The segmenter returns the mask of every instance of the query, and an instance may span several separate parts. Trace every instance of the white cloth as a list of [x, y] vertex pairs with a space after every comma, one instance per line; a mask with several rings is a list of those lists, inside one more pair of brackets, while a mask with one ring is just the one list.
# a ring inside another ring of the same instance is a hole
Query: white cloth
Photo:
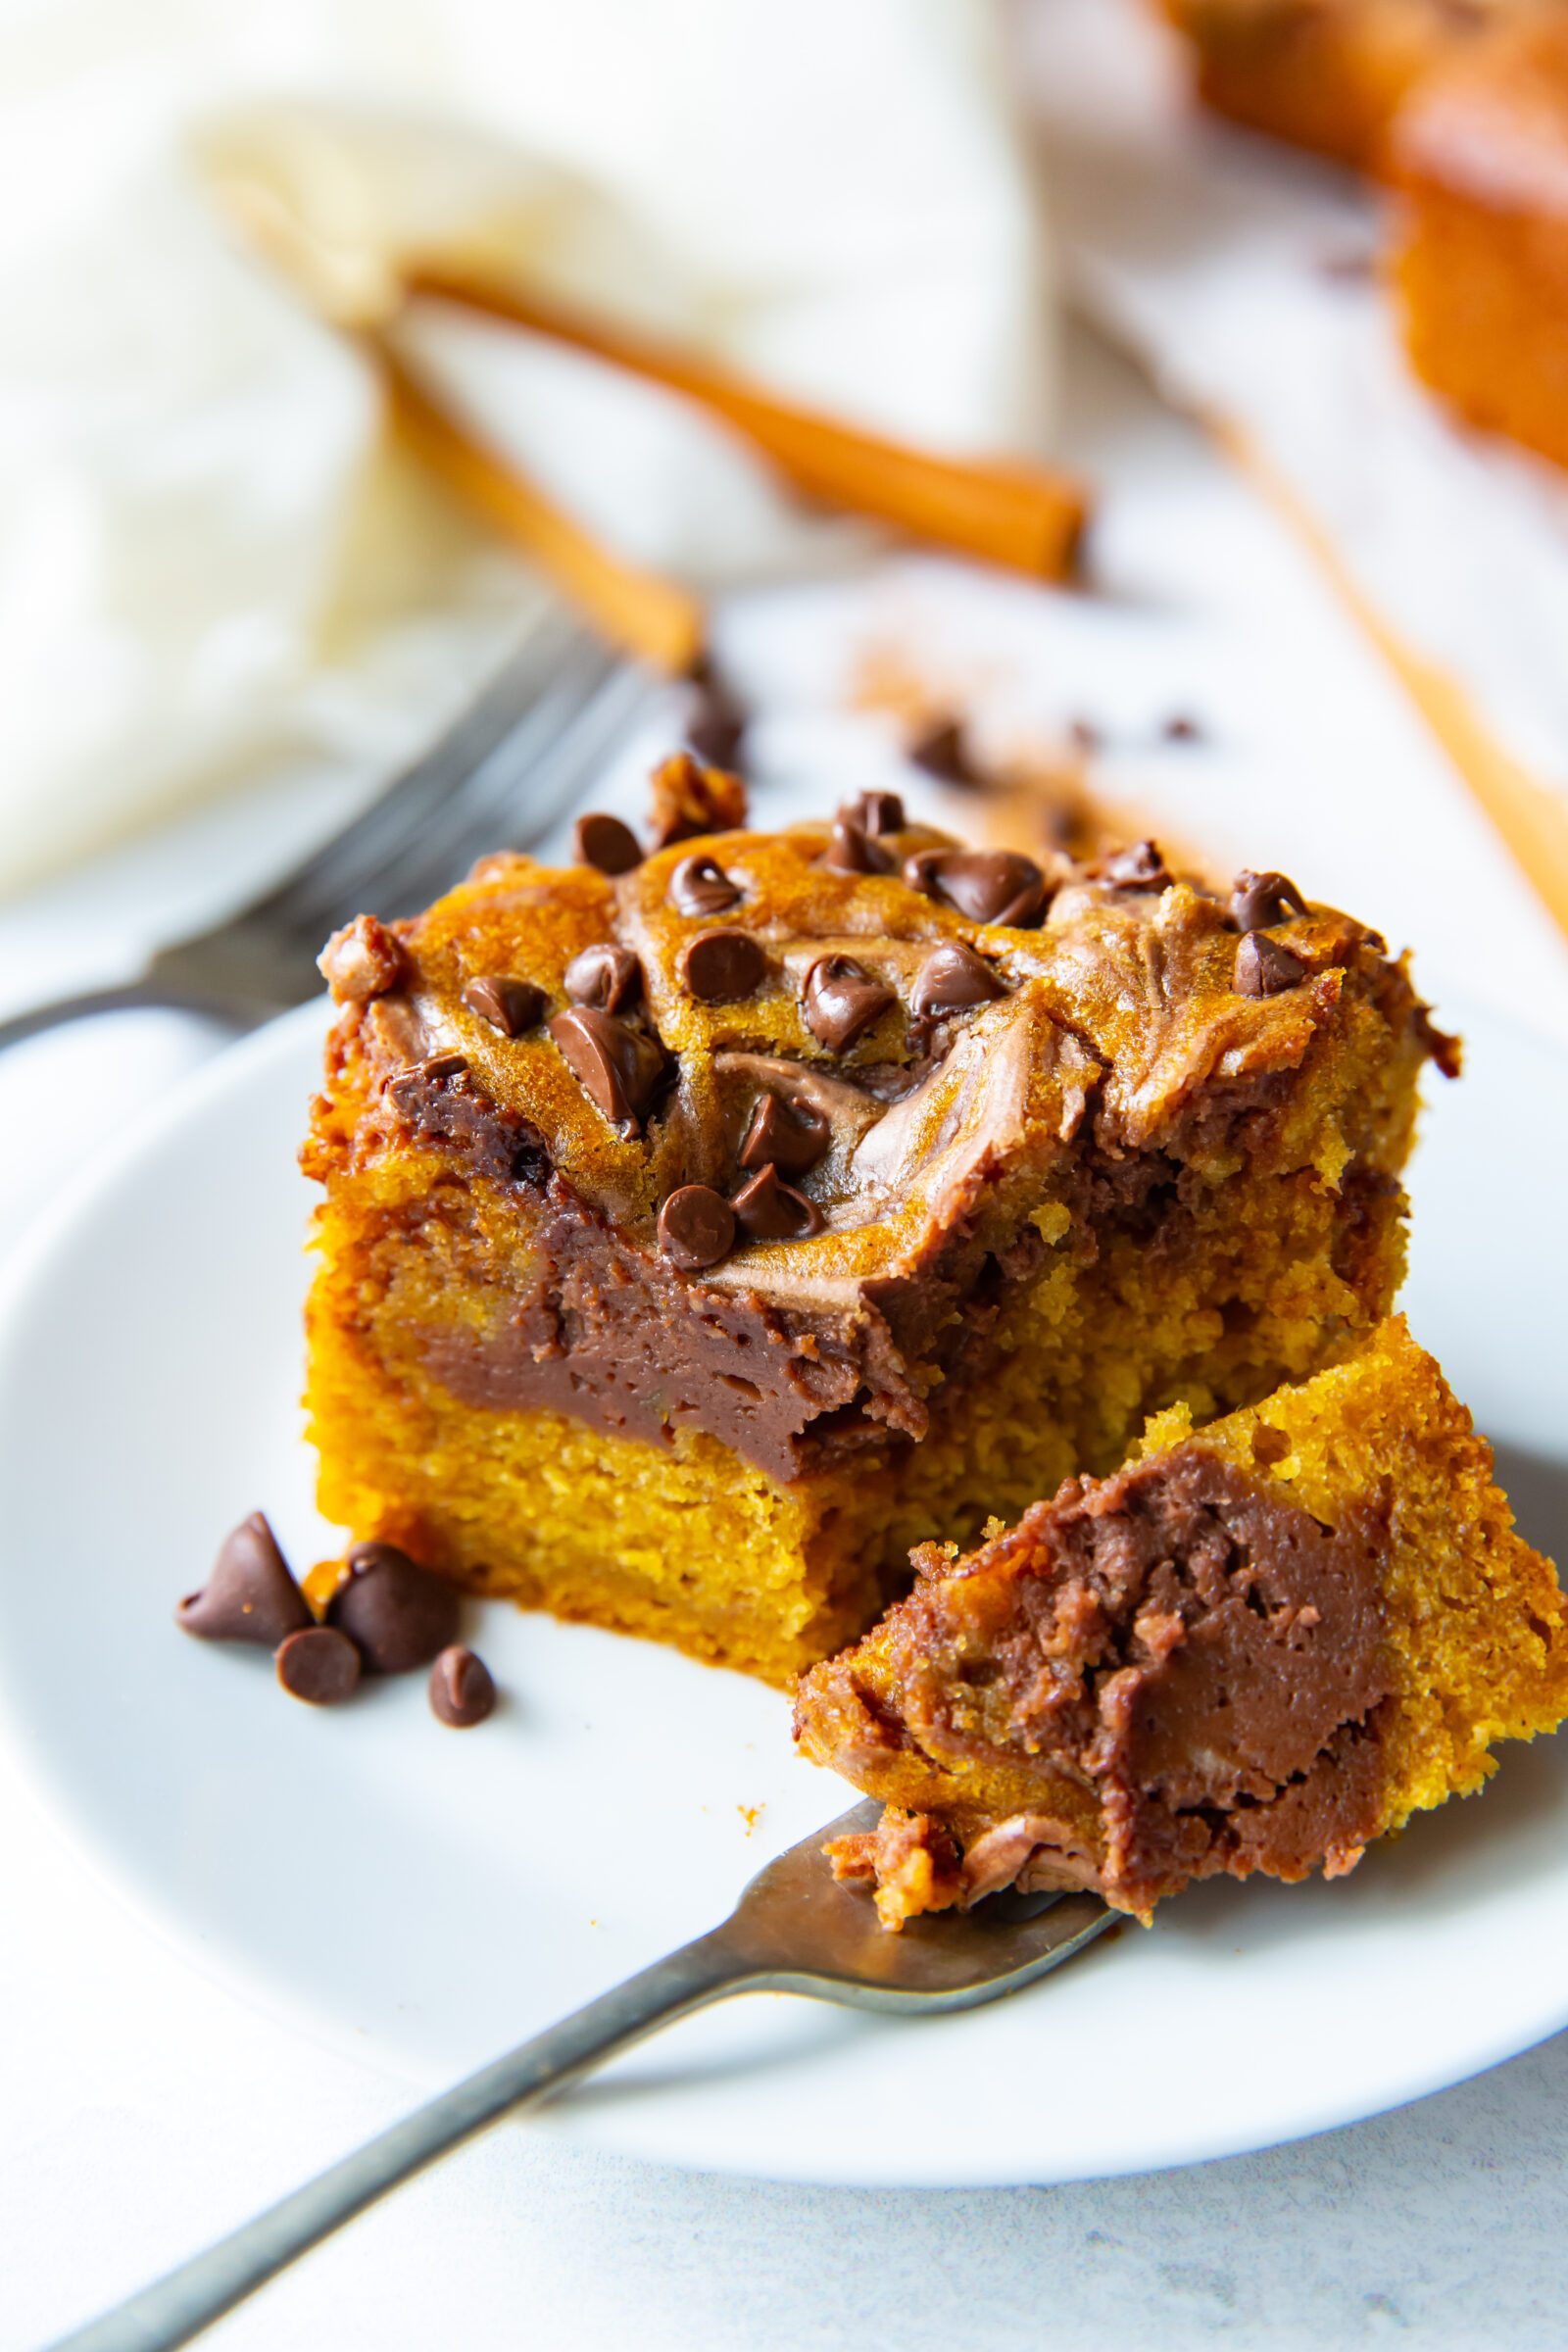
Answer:
[[1176, 45], [1141, 0], [1045, 0], [1024, 18], [1026, 77], [1047, 140], [1063, 260], [1091, 312], [1140, 354], [1171, 398], [1239, 428], [1322, 533], [1352, 585], [1406, 649], [1461, 687], [1492, 738], [1541, 782], [1568, 792], [1568, 480], [1555, 468], [1505, 442], [1464, 432], [1414, 379], [1401, 354], [1390, 298], [1377, 279], [1381, 200], [1347, 174], [1196, 114]]
[[[787, 11], [744, 0], [281, 0], [263, 11], [105, 0], [60, 12], [7, 0], [0, 25], [0, 894], [15, 891], [157, 816], [220, 791], [322, 770], [373, 779], [461, 703], [516, 626], [523, 568], [431, 504], [381, 445], [373, 383], [346, 342], [242, 245], [216, 191], [240, 182], [303, 225], [351, 290], [383, 283], [410, 251], [521, 261], [548, 287], [679, 335], [789, 392], [899, 435], [956, 452], [1028, 451], [1049, 429], [1051, 354], [1043, 242], [983, 0], [803, 0]], [[675, 403], [519, 337], [435, 318], [419, 326], [420, 351], [550, 487], [640, 560], [684, 570], [704, 585], [787, 563], [821, 543], [755, 464]]]

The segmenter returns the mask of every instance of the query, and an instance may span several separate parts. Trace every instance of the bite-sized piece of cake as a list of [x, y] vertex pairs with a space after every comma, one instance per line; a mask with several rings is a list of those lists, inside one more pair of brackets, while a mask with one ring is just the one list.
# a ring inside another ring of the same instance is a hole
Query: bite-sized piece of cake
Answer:
[[1371, 172], [1380, 168], [1391, 123], [1404, 98], [1428, 71], [1466, 50], [1494, 24], [1554, 6], [1554, 0], [1158, 0], [1163, 12], [1196, 47], [1199, 92], [1210, 107], [1251, 127]]
[[885, 1925], [1001, 1889], [1086, 1886], [1146, 1920], [1157, 1900], [1212, 1873], [1339, 1876], [1414, 1812], [1483, 1786], [1494, 1742], [1553, 1730], [1568, 1712], [1568, 1628], [1553, 1566], [1517, 1536], [1486, 1443], [1399, 1317], [1390, 1320], [1349, 1359], [1198, 1431], [1181, 1407], [1152, 1421], [1137, 1458], [1106, 1481], [1072, 1481], [966, 1559], [929, 1547], [914, 1589], [858, 1646], [808, 1673], [798, 1690], [797, 1736], [806, 1752], [889, 1807], [877, 1831], [831, 1847], [839, 1876], [872, 1886]]
[[1403, 1166], [1423, 1060], [1447, 1049], [1380, 939], [1273, 875], [1244, 875], [1228, 898], [1169, 872], [1150, 843], [1095, 866], [963, 846], [907, 818], [895, 795], [869, 794], [827, 823], [677, 842], [646, 858], [614, 819], [583, 820], [585, 862], [565, 871], [502, 855], [415, 921], [352, 926], [323, 958], [341, 1003], [303, 1164], [327, 1190], [317, 1223], [308, 1400], [326, 1515], [480, 1590], [659, 1639], [777, 1680], [843, 1645], [904, 1586], [912, 1544], [975, 1538], [990, 1513], [1120, 1462], [1149, 1411], [1183, 1400], [1201, 1420], [1313, 1368], [1386, 1312], [1402, 1268]]
[[1533, 12], [1423, 84], [1400, 116], [1394, 131], [1393, 162], [1404, 194], [1394, 276], [1406, 348], [1417, 372], [1474, 425], [1501, 432], [1568, 466], [1568, 6]]

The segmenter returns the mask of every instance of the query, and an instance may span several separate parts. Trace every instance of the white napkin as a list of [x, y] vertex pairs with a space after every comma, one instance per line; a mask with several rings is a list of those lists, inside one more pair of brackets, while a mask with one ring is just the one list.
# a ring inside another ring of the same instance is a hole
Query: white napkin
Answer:
[[1373, 263], [1381, 243], [1377, 198], [1347, 175], [1196, 114], [1177, 48], [1140, 0], [1038, 0], [1023, 21], [1027, 82], [1048, 136], [1057, 221], [1073, 282], [1093, 313], [1143, 356], [1169, 396], [1239, 428], [1326, 540], [1355, 591], [1410, 653], [1459, 686], [1490, 735], [1537, 779], [1568, 794], [1568, 482], [1531, 455], [1459, 429], [1409, 374]]
[[[1042, 242], [982, 0], [798, 0], [789, 10], [746, 0], [274, 0], [267, 9], [151, 12], [137, 0], [39, 11], [13, 1], [0, 20], [0, 893], [13, 892], [159, 815], [226, 789], [384, 773], [465, 699], [515, 631], [530, 592], [522, 566], [441, 509], [383, 445], [373, 385], [351, 349], [243, 248], [214, 191], [238, 177], [300, 220], [349, 282], [371, 283], [408, 252], [519, 258], [554, 289], [675, 333], [789, 392], [896, 434], [960, 453], [1037, 449], [1049, 425], [1050, 340]], [[819, 553], [822, 542], [752, 460], [675, 402], [518, 336], [431, 315], [416, 325], [421, 356], [555, 492], [642, 561], [684, 569], [706, 585]]]

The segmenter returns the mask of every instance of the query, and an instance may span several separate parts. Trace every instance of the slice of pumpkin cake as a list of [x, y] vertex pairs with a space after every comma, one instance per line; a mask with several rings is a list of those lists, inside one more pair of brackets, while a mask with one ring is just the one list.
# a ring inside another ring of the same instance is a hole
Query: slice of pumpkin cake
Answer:
[[1554, 1568], [1517, 1535], [1485, 1440], [1398, 1317], [1348, 1360], [1197, 1431], [1179, 1406], [1152, 1421], [1136, 1458], [1107, 1480], [1073, 1480], [965, 1559], [933, 1545], [917, 1557], [917, 1586], [857, 1647], [810, 1671], [798, 1689], [797, 1737], [805, 1751], [888, 1806], [878, 1830], [831, 1848], [838, 1876], [872, 1886], [885, 1925], [1004, 1888], [1095, 1887], [1114, 1906], [1147, 1919], [1157, 1900], [1207, 1875], [1340, 1876], [1413, 1813], [1483, 1786], [1495, 1742], [1552, 1731], [1568, 1712], [1568, 1629]]
[[573, 868], [501, 855], [415, 920], [352, 925], [322, 958], [339, 1004], [304, 1164], [324, 1186], [310, 1311], [309, 1405], [324, 1514], [479, 1591], [654, 1638], [778, 1681], [857, 1637], [906, 1583], [909, 1547], [927, 1540], [974, 1543], [992, 1511], [1017, 1512], [1071, 1474], [1113, 1470], [1151, 1412], [1182, 1401], [1204, 1420], [1316, 1368], [1388, 1311], [1403, 1266], [1404, 1163], [1423, 1062], [1453, 1055], [1379, 937], [1272, 873], [1243, 873], [1228, 893], [1171, 869], [1150, 842], [1095, 863], [965, 845], [908, 819], [896, 795], [871, 793], [825, 823], [677, 839], [648, 855], [614, 818], [584, 817]]

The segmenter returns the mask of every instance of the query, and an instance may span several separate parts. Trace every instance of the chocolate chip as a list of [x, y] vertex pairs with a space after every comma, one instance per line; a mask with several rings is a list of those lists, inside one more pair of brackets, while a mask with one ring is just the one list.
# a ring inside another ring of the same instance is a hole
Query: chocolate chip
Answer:
[[505, 1037], [514, 1038], [539, 1023], [547, 1007], [545, 992], [530, 981], [499, 976], [488, 976], [469, 981], [462, 991], [462, 1004]]
[[346, 1699], [358, 1686], [362, 1671], [361, 1651], [347, 1635], [329, 1626], [314, 1626], [289, 1635], [276, 1650], [275, 1669], [278, 1682], [289, 1694], [312, 1705], [331, 1705]]
[[1068, 738], [1074, 749], [1086, 756], [1099, 750], [1102, 741], [1102, 732], [1095, 723], [1080, 717], [1075, 717], [1069, 723], [1067, 729]]
[[775, 1164], [768, 1163], [731, 1198], [734, 1217], [750, 1241], [801, 1240], [812, 1236], [823, 1228], [822, 1212], [808, 1197], [780, 1181]]
[[744, 706], [705, 660], [694, 673], [695, 696], [685, 731], [687, 744], [699, 760], [723, 770], [735, 767], [750, 717]]
[[938, 1018], [999, 999], [1006, 993], [1004, 986], [992, 969], [966, 947], [956, 943], [937, 948], [924, 961], [916, 977], [910, 1000], [911, 1010], [920, 1018]]
[[858, 961], [841, 954], [818, 958], [810, 967], [805, 979], [802, 1001], [805, 1023], [816, 1040], [834, 1053], [845, 1053], [895, 1001], [893, 990], [870, 976]]
[[393, 1074], [384, 1083], [383, 1092], [398, 1111], [409, 1119], [417, 1121], [425, 1110], [431, 1090], [465, 1074], [468, 1066], [465, 1056], [455, 1052], [439, 1053]]
[[1169, 715], [1164, 721], [1161, 730], [1163, 738], [1169, 742], [1194, 742], [1201, 740], [1203, 731], [1200, 721], [1190, 714], [1180, 712]]
[[858, 825], [862, 832], [874, 839], [900, 832], [906, 828], [906, 820], [904, 802], [898, 794], [882, 791], [864, 791], [839, 811]]
[[402, 953], [394, 936], [373, 916], [362, 915], [349, 925], [333, 934], [318, 959], [318, 967], [327, 980], [335, 1002], [366, 1001], [385, 993], [397, 985], [403, 970]]
[[443, 1649], [432, 1667], [428, 1686], [429, 1705], [439, 1721], [451, 1728], [472, 1728], [486, 1719], [494, 1709], [496, 1693], [493, 1679], [481, 1659], [466, 1646], [456, 1644]]
[[1039, 921], [1047, 902], [1047, 879], [1036, 862], [1020, 854], [1002, 850], [974, 851], [932, 850], [916, 853], [904, 863], [903, 878], [909, 887], [943, 902], [974, 921], [1029, 928]]
[[367, 1670], [386, 1674], [401, 1673], [425, 1664], [451, 1642], [458, 1629], [459, 1594], [449, 1583], [418, 1565], [395, 1544], [370, 1540], [354, 1545], [346, 1556], [349, 1575], [328, 1605], [327, 1621], [357, 1644]]
[[735, 1213], [728, 1200], [705, 1185], [687, 1185], [668, 1195], [659, 1214], [658, 1231], [662, 1252], [680, 1270], [693, 1273], [717, 1263], [732, 1248], [735, 1231]]
[[635, 835], [621, 820], [605, 812], [589, 812], [577, 819], [573, 833], [573, 854], [577, 861], [593, 867], [608, 876], [617, 876], [632, 870], [642, 862], [643, 853]]
[[549, 1023], [549, 1032], [589, 1099], [610, 1123], [625, 1133], [634, 1133], [656, 1095], [666, 1065], [663, 1051], [653, 1039], [632, 1030], [615, 1017], [589, 1005], [560, 1013]]
[[638, 958], [630, 952], [607, 942], [582, 950], [566, 968], [564, 986], [568, 1000], [573, 1004], [612, 1013], [618, 1012], [635, 1003], [643, 988], [643, 972]]
[[1236, 954], [1233, 983], [1236, 993], [1254, 998], [1272, 997], [1295, 987], [1307, 975], [1308, 966], [1286, 946], [1259, 931], [1249, 931], [1241, 941]]
[[1131, 891], [1164, 891], [1173, 881], [1158, 846], [1152, 839], [1147, 839], [1107, 858], [1099, 869], [1097, 878], [1116, 888]]
[[944, 718], [935, 722], [911, 744], [906, 755], [911, 763], [940, 780], [968, 788], [984, 785], [986, 778], [970, 758], [965, 731], [961, 722], [954, 718]]
[[794, 1097], [785, 1102], [768, 1093], [757, 1102], [739, 1153], [739, 1165], [754, 1171], [773, 1162], [786, 1177], [804, 1174], [821, 1158], [831, 1140], [830, 1120], [804, 1098]]
[[699, 934], [686, 945], [679, 958], [680, 975], [689, 993], [703, 1003], [717, 1004], [737, 1002], [753, 995], [766, 972], [766, 956], [760, 944], [752, 934], [740, 929], [718, 929]]
[[888, 873], [894, 870], [896, 861], [847, 809], [841, 809], [834, 820], [830, 845], [823, 861], [828, 870], [856, 874]]
[[207, 1640], [243, 1642], [273, 1649], [284, 1638], [313, 1624], [312, 1612], [287, 1566], [265, 1515], [256, 1511], [233, 1529], [220, 1546], [206, 1585], [177, 1602], [174, 1621], [186, 1632]]
[[1287, 920], [1292, 912], [1306, 915], [1310, 909], [1296, 885], [1285, 875], [1274, 870], [1259, 872], [1244, 869], [1235, 877], [1230, 905], [1231, 914], [1241, 932], [1250, 932], [1267, 929]]
[[671, 876], [668, 891], [669, 900], [681, 913], [690, 916], [713, 916], [724, 912], [741, 901], [742, 892], [710, 855], [697, 853], [681, 860]]

